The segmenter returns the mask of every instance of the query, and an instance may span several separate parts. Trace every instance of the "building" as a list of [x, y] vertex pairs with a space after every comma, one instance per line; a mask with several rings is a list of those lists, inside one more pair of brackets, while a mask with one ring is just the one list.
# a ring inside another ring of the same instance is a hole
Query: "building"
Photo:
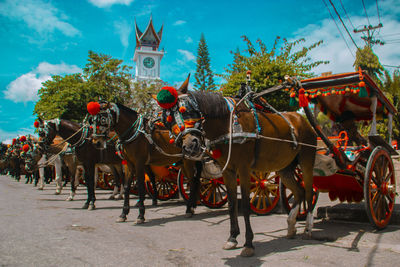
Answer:
[[144, 32], [141, 32], [138, 27], [135, 20], [136, 46], [133, 60], [136, 64], [136, 80], [160, 79], [160, 63], [162, 58], [164, 54], [164, 50], [159, 50], [159, 46], [162, 38], [163, 25], [158, 32], [155, 31], [152, 19], [150, 16], [150, 20], [147, 27]]

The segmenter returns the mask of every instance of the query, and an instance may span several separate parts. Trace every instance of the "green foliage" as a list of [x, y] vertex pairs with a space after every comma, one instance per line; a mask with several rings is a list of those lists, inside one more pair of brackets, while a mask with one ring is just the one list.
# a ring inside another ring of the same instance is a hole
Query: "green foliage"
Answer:
[[196, 81], [194, 85], [195, 88], [202, 91], [211, 90], [216, 90], [216, 86], [214, 82], [214, 79], [210, 64], [210, 59], [207, 45], [205, 39], [204, 35], [202, 32], [199, 44], [197, 54], [197, 60], [196, 58], [197, 66], [195, 76]]
[[122, 60], [114, 59], [107, 55], [99, 54], [89, 51], [88, 61], [82, 73], [73, 74], [64, 76], [55, 75], [49, 80], [43, 83], [38, 93], [39, 99], [34, 108], [34, 114], [36, 114], [44, 119], [48, 119], [59, 118], [76, 121], [82, 121], [87, 114], [86, 107], [88, 102], [100, 99], [116, 102], [124, 103], [130, 99], [131, 75], [128, 71], [132, 68], [121, 64]]
[[[221, 76], [228, 82], [222, 86], [224, 95], [235, 95], [239, 90], [241, 83], [245, 82], [247, 69], [252, 71], [251, 79], [252, 79], [251, 87], [258, 92], [264, 90], [277, 84], [284, 79], [285, 75], [305, 77], [313, 77], [312, 69], [322, 64], [329, 63], [325, 61], [318, 61], [312, 62], [308, 54], [313, 49], [322, 44], [322, 41], [317, 42], [308, 47], [302, 47], [298, 50], [298, 46], [306, 41], [301, 39], [289, 43], [286, 39], [276, 38], [273, 46], [269, 51], [267, 47], [261, 40], [257, 39], [258, 48], [244, 35], [243, 39], [247, 46], [243, 54], [238, 50], [231, 52], [234, 56], [234, 61], [225, 70], [226, 74]], [[281, 91], [277, 91], [266, 96], [268, 102], [278, 110], [294, 110], [294, 107], [290, 107], [289, 102], [290, 98], [288, 92]]]
[[[393, 104], [397, 110], [400, 110], [400, 74], [399, 70], [395, 70], [397, 71], [394, 71], [392, 76], [389, 75], [391, 74], [387, 71], [384, 72], [385, 79], [383, 83], [383, 90], [388, 98], [388, 99], [392, 101]], [[393, 139], [398, 140], [400, 141], [400, 118], [398, 114], [393, 115]]]
[[332, 134], [332, 122], [329, 118], [329, 117], [324, 114], [323, 112], [319, 112], [316, 119], [318, 124], [321, 128], [324, 133], [328, 136], [331, 136]]
[[382, 85], [381, 80], [380, 82], [379, 76], [382, 76], [384, 68], [382, 66], [379, 61], [379, 58], [373, 53], [372, 48], [366, 45], [364, 48], [360, 49], [357, 50], [356, 55], [356, 59], [353, 65], [354, 66], [356, 71], [360, 68], [366, 71], [369, 76], [380, 86]]
[[158, 106], [151, 96], [158, 93], [162, 87], [166, 85], [166, 83], [160, 80], [156, 80], [154, 81], [138, 81], [133, 83], [131, 91], [131, 97], [126, 105], [133, 108], [142, 113], [149, 114], [153, 112]]

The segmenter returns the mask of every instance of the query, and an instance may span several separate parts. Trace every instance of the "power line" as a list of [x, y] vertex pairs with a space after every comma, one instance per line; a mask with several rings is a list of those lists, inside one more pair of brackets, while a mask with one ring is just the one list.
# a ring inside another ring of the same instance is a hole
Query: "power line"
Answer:
[[335, 12], [342, 24], [349, 36], [353, 43], [356, 47], [358, 49], [359, 49], [357, 45], [351, 35], [343, 21], [340, 16], [331, 0], [329, 0], [329, 1], [333, 8]]
[[383, 66], [394, 68], [400, 68], [400, 66], [396, 66], [390, 65], [380, 64]]
[[380, 18], [380, 14], [378, 5], [377, 0], [376, 1], [376, 6], [377, 10], [378, 18], [379, 23], [381, 23]]
[[345, 14], [353, 29], [355, 28], [350, 19], [348, 15], [347, 14], [346, 10], [342, 2], [342, 0], [340, 0], [340, 5], [341, 3], [342, 9], [343, 9]]
[[322, 0], [328, 10], [329, 13], [337, 28], [339, 32], [347, 47], [354, 59], [355, 57], [352, 51], [347, 43], [347, 42], [342, 33], [333, 16], [328, 6], [325, 1], [326, 0]]
[[369, 18], [367, 14], [367, 12], [365, 6], [364, 0], [362, 0], [362, 2], [364, 10], [368, 23], [369, 24], [371, 24], [369, 20]]

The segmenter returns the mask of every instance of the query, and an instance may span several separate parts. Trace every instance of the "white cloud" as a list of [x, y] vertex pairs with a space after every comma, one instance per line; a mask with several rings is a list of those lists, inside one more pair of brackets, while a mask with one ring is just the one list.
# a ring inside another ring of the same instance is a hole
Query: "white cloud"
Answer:
[[[352, 41], [338, 20], [337, 22], [349, 47], [347, 47], [333, 21], [329, 18], [314, 24], [307, 25], [306, 27], [300, 29], [294, 33], [294, 39], [305, 37], [306, 41], [306, 46], [320, 40], [325, 41], [322, 45], [314, 49], [309, 53], [312, 60], [329, 60], [331, 64], [325, 65], [321, 65], [312, 71], [318, 74], [328, 71], [335, 73], [349, 72], [354, 71], [353, 64], [355, 60], [356, 48]], [[398, 33], [400, 28], [400, 21], [392, 15], [394, 11], [389, 9], [386, 2], [380, 2], [385, 4], [380, 6], [381, 21], [383, 25], [377, 36], [376, 32], [374, 36], [382, 40], [381, 36], [385, 36], [385, 34]], [[400, 50], [395, 48], [397, 44], [388, 44], [383, 46], [377, 45], [373, 46], [374, 51], [380, 59], [381, 64], [392, 65], [399, 65], [400, 57]], [[365, 44], [360, 33], [357, 34], [353, 33], [351, 25], [346, 24], [354, 40], [359, 48], [363, 48]], [[348, 14], [354, 26], [365, 25], [366, 21], [365, 16], [357, 16]], [[378, 22], [378, 17], [371, 14], [376, 14], [376, 6], [374, 6], [375, 13], [370, 12], [369, 17], [371, 22]], [[347, 19], [343, 21], [347, 24]]]
[[120, 39], [121, 42], [124, 47], [127, 48], [129, 44], [129, 37], [131, 33], [133, 28], [127, 21], [123, 20], [121, 21], [115, 21], [114, 23], [114, 27], [116, 31], [117, 34], [119, 35]]
[[37, 93], [42, 85], [42, 83], [51, 78], [51, 75], [63, 74], [76, 73], [81, 71], [81, 69], [74, 65], [68, 65], [64, 63], [58, 64], [51, 64], [47, 62], [41, 62], [35, 70], [22, 75], [10, 83], [4, 93], [6, 99], [9, 99], [17, 103], [22, 102], [37, 101], [38, 99]]
[[193, 39], [190, 37], [186, 37], [185, 39], [185, 43], [193, 43]]
[[67, 22], [68, 18], [69, 17], [50, 3], [39, 0], [7, 0], [0, 4], [0, 14], [13, 20], [22, 21], [27, 24], [28, 27], [35, 30], [43, 36], [54, 32], [59, 31], [65, 35], [71, 37], [79, 35], [80, 31]]
[[95, 5], [95, 6], [100, 8], [109, 7], [116, 4], [124, 5], [129, 6], [135, 0], [88, 0], [91, 4]]
[[192, 52], [186, 50], [178, 49], [177, 51], [182, 55], [184, 56], [184, 60], [187, 61], [192, 61], [194, 62], [196, 58]]
[[6, 144], [10, 144], [12, 143], [12, 139], [18, 137], [16, 136], [20, 136], [25, 135], [23, 136], [31, 135], [35, 136], [35, 129], [33, 126], [30, 128], [24, 128], [17, 131], [8, 132], [1, 129], [0, 130], [0, 141]]
[[182, 20], [178, 20], [174, 22], [173, 25], [173, 26], [177, 26], [181, 25], [186, 24], [186, 21]]

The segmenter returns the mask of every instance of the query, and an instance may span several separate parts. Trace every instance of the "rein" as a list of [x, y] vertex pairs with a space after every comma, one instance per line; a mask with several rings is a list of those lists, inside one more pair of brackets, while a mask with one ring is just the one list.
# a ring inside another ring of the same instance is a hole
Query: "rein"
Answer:
[[[150, 144], [154, 146], [154, 147], [157, 151], [165, 156], [176, 157], [181, 157], [184, 155], [182, 154], [170, 154], [166, 152], [159, 146], [158, 146], [156, 142], [152, 139], [151, 134], [147, 133], [144, 126], [144, 117], [141, 113], [133, 124], [121, 135], [119, 136], [119, 140], [116, 146], [126, 144], [133, 142], [139, 135], [139, 134], [143, 134]], [[114, 103], [111, 108], [115, 113], [116, 111], [116, 123], [114, 124], [118, 123], [120, 113], [119, 109]], [[135, 132], [127, 139], [125, 140], [121, 139], [130, 132], [130, 131], [135, 128], [136, 128]], [[108, 140], [109, 141], [110, 141], [116, 137], [114, 135], [114, 137]]]
[[41, 164], [37, 164], [38, 168], [47, 167], [45, 166], [49, 165], [54, 162], [59, 155], [65, 152], [68, 148], [68, 144], [66, 144], [59, 153], [52, 155], [48, 160]]

